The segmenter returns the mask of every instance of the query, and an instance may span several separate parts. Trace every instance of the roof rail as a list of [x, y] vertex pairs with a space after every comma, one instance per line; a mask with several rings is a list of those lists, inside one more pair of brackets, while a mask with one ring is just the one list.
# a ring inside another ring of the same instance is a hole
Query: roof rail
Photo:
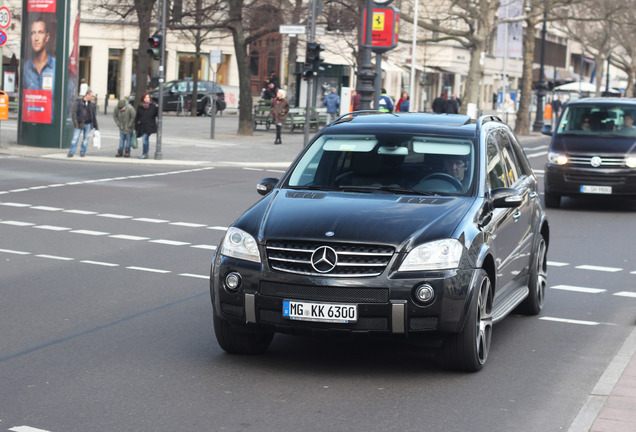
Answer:
[[493, 121], [496, 122], [500, 123], [504, 123], [501, 119], [501, 118], [495, 115], [483, 115], [477, 119], [476, 126], [477, 130], [479, 131], [483, 125], [484, 123]]
[[340, 116], [330, 123], [328, 124], [332, 124], [340, 122], [343, 119], [349, 117], [356, 117], [360, 115], [379, 114], [391, 114], [389, 113], [376, 110], [357, 110], [359, 111], [355, 111], [340, 115]]

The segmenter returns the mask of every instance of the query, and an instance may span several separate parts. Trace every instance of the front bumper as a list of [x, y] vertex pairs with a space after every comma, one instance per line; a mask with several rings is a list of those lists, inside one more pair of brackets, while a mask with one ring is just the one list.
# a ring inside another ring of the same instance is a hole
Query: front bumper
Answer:
[[547, 164], [545, 168], [545, 191], [547, 194], [572, 196], [581, 195], [589, 195], [582, 192], [582, 186], [607, 186], [611, 187], [611, 195], [627, 197], [636, 197], [636, 169], [622, 168], [585, 168], [555, 165], [556, 164]]
[[[215, 312], [218, 316], [247, 331], [251, 328], [293, 334], [306, 334], [327, 332], [413, 338], [423, 338], [444, 333], [455, 333], [462, 329], [476, 277], [477, 271], [473, 269], [432, 272], [405, 275], [395, 274], [388, 276], [349, 278], [310, 277], [270, 271], [257, 264], [217, 255], [213, 263], [210, 281], [211, 296]], [[290, 320], [283, 317], [283, 300], [352, 304], [358, 305], [358, 320], [353, 323], [336, 323]], [[429, 304], [421, 304], [414, 299], [414, 289], [425, 282], [434, 289], [435, 297]], [[239, 274], [240, 286], [235, 290], [228, 289], [224, 281], [229, 273]]]

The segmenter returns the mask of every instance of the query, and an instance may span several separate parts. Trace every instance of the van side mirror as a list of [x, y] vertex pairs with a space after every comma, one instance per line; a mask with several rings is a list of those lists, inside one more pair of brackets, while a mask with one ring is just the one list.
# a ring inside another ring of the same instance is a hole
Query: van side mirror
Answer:
[[541, 130], [541, 133], [545, 135], [551, 136], [552, 134], [552, 130], [551, 125], [545, 124], [544, 124]]

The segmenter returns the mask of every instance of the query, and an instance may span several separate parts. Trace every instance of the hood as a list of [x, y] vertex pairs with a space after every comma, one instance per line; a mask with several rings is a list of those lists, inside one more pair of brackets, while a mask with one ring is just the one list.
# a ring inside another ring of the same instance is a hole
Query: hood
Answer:
[[127, 103], [128, 102], [124, 99], [121, 99], [118, 103], [117, 108], [118, 106], [118, 109], [124, 108]]
[[624, 154], [636, 148], [636, 138], [612, 135], [589, 136], [583, 135], [575, 135], [561, 134], [554, 137], [551, 151], [562, 151], [568, 153], [586, 153], [595, 155], [610, 154]]
[[[370, 193], [366, 194], [310, 192], [303, 192], [284, 190], [276, 190], [251, 209], [237, 222], [237, 226], [258, 235], [260, 241], [291, 238], [315, 241], [357, 242], [394, 245], [396, 248], [411, 239], [418, 243], [433, 239], [450, 237], [474, 201], [472, 197], [428, 197]], [[333, 236], [327, 236], [327, 232], [333, 232]]]

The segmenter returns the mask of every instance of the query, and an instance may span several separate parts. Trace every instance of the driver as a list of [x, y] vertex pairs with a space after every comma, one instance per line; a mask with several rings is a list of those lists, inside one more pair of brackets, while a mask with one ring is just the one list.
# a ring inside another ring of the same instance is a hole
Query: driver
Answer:
[[444, 169], [446, 173], [454, 177], [462, 183], [462, 185], [466, 186], [466, 180], [465, 175], [468, 168], [468, 165], [463, 157], [455, 155], [448, 155], [444, 160]]

